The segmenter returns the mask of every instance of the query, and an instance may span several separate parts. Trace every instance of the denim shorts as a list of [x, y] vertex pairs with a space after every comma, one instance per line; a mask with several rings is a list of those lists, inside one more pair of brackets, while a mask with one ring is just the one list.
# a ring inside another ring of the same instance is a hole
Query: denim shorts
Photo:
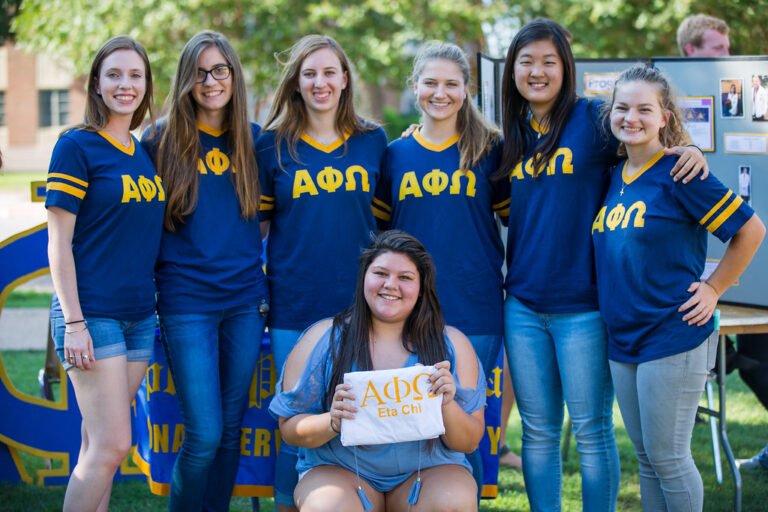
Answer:
[[[157, 326], [157, 318], [154, 314], [144, 319], [136, 321], [122, 321], [109, 318], [85, 316], [94, 349], [94, 356], [96, 360], [125, 355], [129, 362], [148, 361], [152, 358]], [[64, 359], [64, 339], [66, 326], [62, 311], [54, 309], [51, 313], [51, 333], [57, 354], [66, 371], [74, 366]], [[82, 324], [75, 324], [76, 329], [82, 328]]]

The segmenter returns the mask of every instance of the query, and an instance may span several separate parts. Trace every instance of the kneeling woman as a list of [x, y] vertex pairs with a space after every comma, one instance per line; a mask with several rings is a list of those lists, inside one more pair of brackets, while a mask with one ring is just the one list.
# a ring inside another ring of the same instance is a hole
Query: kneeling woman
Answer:
[[[301, 477], [294, 494], [298, 509], [352, 510], [405, 510], [409, 507], [409, 497], [418, 479], [422, 484], [417, 510], [477, 510], [476, 486], [465, 456], [477, 447], [484, 430], [483, 408], [485, 403], [484, 376], [471, 344], [461, 332], [445, 325], [436, 294], [434, 267], [430, 256], [416, 239], [402, 231], [388, 231], [379, 236], [362, 256], [353, 305], [333, 319], [322, 320], [306, 331], [288, 358], [277, 394], [269, 410], [279, 418], [283, 440], [300, 447], [297, 468]], [[359, 454], [341, 444], [339, 435], [342, 419], [353, 420], [355, 409], [344, 399], [353, 399], [348, 385], [342, 384], [344, 372], [393, 369], [417, 364], [435, 365], [437, 371], [431, 376], [432, 392], [443, 395], [442, 412], [446, 433], [438, 440], [358, 447]]]
[[[610, 114], [610, 127], [628, 158], [613, 169], [607, 197], [593, 224], [599, 303], [609, 334], [608, 353], [612, 377], [621, 413], [640, 462], [640, 491], [644, 510], [701, 511], [703, 504], [703, 483], [691, 456], [690, 443], [698, 403], [708, 371], [714, 364], [717, 339], [709, 338], [714, 329], [712, 316], [720, 295], [741, 275], [759, 246], [766, 229], [748, 205], [711, 175], [703, 180], [693, 180], [686, 186], [668, 179], [677, 156], [663, 156], [663, 148], [684, 144], [687, 138], [666, 78], [657, 70], [638, 65], [624, 72], [616, 83]], [[704, 269], [708, 231], [723, 241], [731, 240], [718, 266], [708, 278], [700, 280]]]

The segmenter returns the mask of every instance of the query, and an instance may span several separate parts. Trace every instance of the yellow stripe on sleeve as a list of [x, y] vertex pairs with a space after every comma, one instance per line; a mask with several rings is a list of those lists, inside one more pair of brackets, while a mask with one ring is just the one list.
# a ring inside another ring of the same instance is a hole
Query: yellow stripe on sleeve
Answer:
[[79, 199], [83, 199], [86, 195], [85, 191], [82, 190], [67, 184], [55, 182], [47, 183], [47, 191], [55, 190], [67, 193], [76, 197]]
[[270, 211], [274, 209], [276, 207], [272, 204], [271, 204], [263, 202], [260, 204], [259, 211]]
[[274, 197], [262, 195], [261, 194], [260, 199], [261, 201], [270, 203], [274, 203], [275, 200]]
[[698, 222], [702, 225], [706, 225], [706, 223], [725, 203], [729, 199], [733, 192], [729, 190], [721, 200]]
[[66, 174], [60, 173], [49, 173], [47, 178], [56, 178], [65, 180], [70, 181], [83, 187], [86, 188], [88, 187], [88, 182], [72, 176]]
[[379, 209], [375, 206], [372, 205], [371, 207], [374, 217], [387, 222], [391, 220], [391, 216], [389, 213]]
[[734, 212], [740, 207], [744, 200], [741, 197], [737, 196], [724, 211], [717, 216], [706, 228], [710, 233], [714, 233], [723, 223], [727, 221]]
[[501, 217], [509, 217], [510, 211], [510, 209], [509, 208], [505, 208], [507, 209], [496, 211], [496, 213]]
[[390, 206], [376, 197], [373, 197], [373, 204], [377, 207], [381, 208], [382, 209], [386, 212], [391, 213], [392, 210]]
[[507, 208], [507, 211], [511, 201], [510, 197], [506, 199], [491, 206], [493, 210], [498, 212], [498, 210], [506, 208]]

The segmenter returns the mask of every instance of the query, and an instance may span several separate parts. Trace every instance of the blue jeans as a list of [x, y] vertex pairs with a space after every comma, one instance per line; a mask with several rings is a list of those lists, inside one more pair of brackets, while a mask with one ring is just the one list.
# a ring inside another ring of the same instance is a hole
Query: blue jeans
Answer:
[[644, 511], [702, 511], [704, 494], [702, 480], [691, 455], [690, 446], [699, 400], [705, 385], [707, 373], [714, 365], [717, 346], [717, 336], [711, 336], [709, 340], [686, 352], [638, 364], [630, 364], [611, 361], [610, 366], [619, 405], [627, 432], [634, 446], [639, 464], [640, 491]]
[[[296, 470], [298, 455], [298, 448], [281, 441], [279, 452], [276, 459], [274, 491], [275, 495], [275, 503], [290, 506], [295, 506], [293, 496], [294, 491], [298, 481], [298, 474]], [[270, 329], [270, 343], [276, 370], [280, 379], [282, 378], [282, 371], [285, 363], [291, 351], [296, 344], [303, 331], [280, 329]]]
[[545, 314], [534, 312], [512, 296], [508, 296], [505, 302], [505, 341], [510, 370], [523, 428], [522, 445], [523, 473], [531, 511], [559, 511], [561, 507], [561, 490], [562, 474], [560, 442], [564, 414], [563, 403], [567, 405], [580, 455], [583, 511], [613, 511], [616, 505], [620, 476], [619, 458], [613, 430], [612, 407], [614, 397], [607, 356], [607, 335], [599, 312], [564, 314]]
[[247, 397], [259, 354], [265, 319], [259, 312], [259, 304], [251, 304], [221, 311], [185, 314], [160, 315], [160, 323], [185, 427], [184, 441], [172, 472], [169, 511], [216, 510], [227, 511], [239, 464], [242, 419], [247, 405]]

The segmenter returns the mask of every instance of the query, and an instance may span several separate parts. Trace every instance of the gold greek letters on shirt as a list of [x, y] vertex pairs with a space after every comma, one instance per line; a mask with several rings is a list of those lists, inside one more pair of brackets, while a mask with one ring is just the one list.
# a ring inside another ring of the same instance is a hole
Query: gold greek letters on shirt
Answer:
[[462, 183], [466, 181], [465, 193], [467, 197], [476, 197], [476, 176], [474, 172], [470, 170], [457, 170], [453, 172], [449, 178], [449, 174], [438, 169], [433, 169], [424, 175], [420, 183], [415, 172], [411, 170], [403, 174], [399, 189], [399, 200], [401, 201], [409, 196], [417, 198], [423, 197], [425, 192], [433, 196], [438, 196], [447, 190], [450, 195], [461, 195]]
[[[570, 148], [559, 148], [550, 159], [542, 173], [548, 176], [555, 175], [559, 169], [561, 174], [573, 174], [573, 154]], [[510, 174], [510, 182], [513, 178], [521, 180], [524, 179], [523, 168], [523, 162], [519, 162]], [[529, 158], [525, 162], [524, 170], [527, 175], [533, 177], [534, 175], [533, 158]], [[539, 153], [538, 158], [542, 157]]]
[[165, 201], [165, 192], [163, 187], [161, 178], [155, 175], [153, 179], [146, 178], [143, 174], [138, 177], [138, 184], [131, 175], [121, 175], [123, 188], [121, 203], [128, 203], [134, 200], [137, 202], [148, 202], [155, 200], [161, 202]]
[[[307, 169], [301, 169], [296, 171], [294, 177], [292, 198], [296, 199], [306, 194], [313, 196], [319, 195], [320, 190], [329, 193], [333, 193], [339, 190], [344, 186], [344, 191], [355, 191], [370, 192], [369, 176], [367, 170], [361, 166], [357, 165], [351, 165], [344, 172], [331, 166], [326, 166], [319, 172], [314, 180]], [[358, 175], [359, 177], [359, 190], [358, 187]]]
[[[220, 176], [230, 169], [230, 159], [227, 154], [223, 152], [218, 148], [213, 148], [207, 152], [204, 158], [198, 158], [197, 169], [200, 174], [207, 175], [209, 170], [215, 175]], [[231, 172], [235, 172], [234, 168]]]
[[642, 201], [637, 201], [627, 209], [621, 202], [608, 211], [607, 206], [603, 206], [598, 213], [592, 225], [592, 233], [598, 232], [603, 233], [606, 227], [610, 230], [613, 231], [620, 226], [623, 230], [630, 226], [629, 225], [634, 213], [634, 219], [631, 227], [640, 228], [644, 228], [644, 216], [646, 212], [646, 204]]

